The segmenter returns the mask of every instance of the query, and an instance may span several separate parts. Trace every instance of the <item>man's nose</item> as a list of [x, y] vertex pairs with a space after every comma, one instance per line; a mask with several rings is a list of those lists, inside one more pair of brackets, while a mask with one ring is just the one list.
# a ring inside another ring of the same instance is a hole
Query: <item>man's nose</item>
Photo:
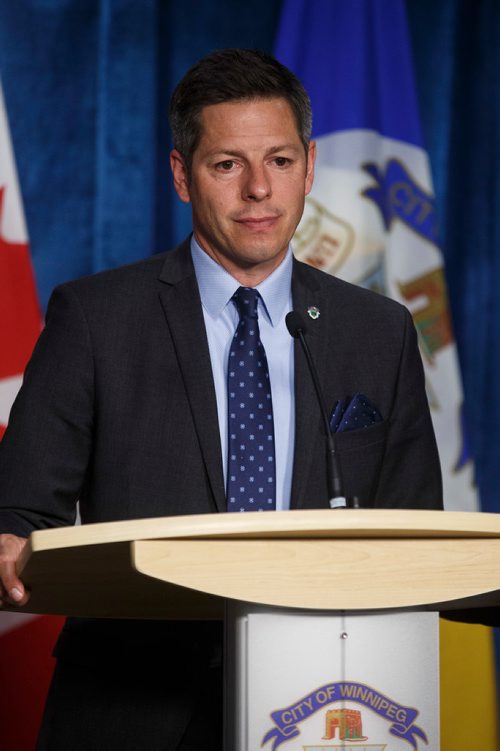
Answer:
[[244, 200], [257, 201], [263, 200], [271, 195], [271, 185], [269, 177], [264, 166], [259, 165], [257, 166], [248, 166], [246, 172], [242, 191]]

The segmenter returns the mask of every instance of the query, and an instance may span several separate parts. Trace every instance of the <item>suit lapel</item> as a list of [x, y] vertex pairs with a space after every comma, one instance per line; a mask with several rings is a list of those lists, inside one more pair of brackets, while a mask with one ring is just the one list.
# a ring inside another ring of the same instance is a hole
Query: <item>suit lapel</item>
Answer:
[[160, 276], [160, 281], [164, 283], [160, 292], [160, 298], [172, 338], [191, 409], [192, 414], [217, 511], [225, 511], [226, 507], [216, 397], [200, 297], [189, 249], [189, 242], [187, 241], [168, 255]]
[[[309, 369], [299, 340], [295, 340], [295, 442], [291, 501], [292, 508], [308, 507], [307, 482], [314, 461], [321, 468], [324, 463], [324, 454], [318, 457], [315, 452], [326, 451], [326, 440], [317, 398]], [[302, 315], [307, 329], [306, 337], [312, 357], [317, 369], [320, 383], [324, 391], [326, 379], [328, 342], [328, 302], [326, 293], [317, 281], [317, 277], [310, 274], [308, 268], [302, 264], [295, 262], [292, 289], [294, 309]], [[314, 320], [306, 313], [310, 307], [316, 307], [321, 314]], [[328, 399], [328, 394], [324, 392], [324, 398]], [[327, 410], [331, 406], [327, 403]]]

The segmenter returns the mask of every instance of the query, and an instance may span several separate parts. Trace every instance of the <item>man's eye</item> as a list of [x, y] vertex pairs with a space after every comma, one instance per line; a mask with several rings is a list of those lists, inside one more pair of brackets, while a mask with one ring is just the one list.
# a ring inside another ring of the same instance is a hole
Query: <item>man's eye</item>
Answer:
[[290, 163], [290, 159], [289, 159], [285, 157], [275, 157], [275, 163], [278, 167], [282, 167], [286, 166]]
[[234, 161], [232, 160], [225, 160], [221, 162], [219, 162], [216, 167], [224, 171], [230, 171], [234, 166]]

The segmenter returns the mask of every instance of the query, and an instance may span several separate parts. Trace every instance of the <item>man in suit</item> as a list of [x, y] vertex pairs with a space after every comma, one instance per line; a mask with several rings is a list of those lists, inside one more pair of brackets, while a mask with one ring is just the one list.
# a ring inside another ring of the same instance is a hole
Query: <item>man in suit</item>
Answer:
[[[232, 410], [226, 380], [235, 332], [242, 324], [235, 301], [240, 289], [256, 291], [259, 344], [266, 353], [274, 429], [268, 461], [274, 463], [272, 509], [329, 507], [324, 428], [304, 354], [286, 331], [285, 314], [293, 309], [309, 315], [307, 336], [329, 409], [358, 393], [366, 395], [378, 419], [364, 429], [337, 432], [336, 443], [346, 495], [358, 497], [361, 507], [442, 508], [440, 472], [415, 333], [409, 313], [399, 304], [295, 262], [289, 245], [313, 182], [315, 146], [310, 140], [311, 118], [308, 96], [294, 75], [267, 54], [227, 49], [208, 56], [188, 72], [173, 94], [171, 113], [174, 146], [170, 161], [178, 197], [192, 205], [193, 235], [177, 249], [136, 264], [63, 285], [55, 291], [48, 309], [46, 327], [35, 349], [0, 452], [0, 602], [24, 604], [29, 596], [15, 572], [15, 563], [32, 529], [72, 524], [79, 499], [82, 523], [182, 514], [230, 511], [232, 471]], [[58, 661], [41, 735], [39, 749], [220, 750], [220, 625], [69, 620], [56, 647]], [[253, 497], [241, 498], [242, 508], [252, 509]]]

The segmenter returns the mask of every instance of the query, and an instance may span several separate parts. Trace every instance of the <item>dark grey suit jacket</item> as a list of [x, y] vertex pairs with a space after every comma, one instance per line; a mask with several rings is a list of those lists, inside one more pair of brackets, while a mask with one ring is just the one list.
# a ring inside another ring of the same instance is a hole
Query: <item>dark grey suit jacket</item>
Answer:
[[[215, 393], [200, 299], [187, 241], [174, 251], [126, 267], [66, 284], [55, 290], [47, 314], [47, 323], [28, 366], [24, 385], [12, 411], [11, 422], [0, 448], [0, 529], [27, 536], [32, 529], [73, 523], [76, 499], [80, 498], [82, 522], [93, 522], [156, 516], [226, 511]], [[439, 462], [425, 394], [423, 372], [411, 317], [405, 308], [384, 297], [353, 286], [294, 261], [293, 282], [294, 309], [304, 312], [313, 305], [321, 310], [318, 320], [308, 320], [308, 339], [328, 406], [360, 391], [374, 402], [385, 421], [366, 429], [336, 435], [347, 495], [358, 495], [362, 507], [441, 508], [441, 488]], [[296, 429], [291, 508], [326, 508], [327, 502], [325, 437], [314, 391], [301, 348], [297, 345], [295, 355]]]

